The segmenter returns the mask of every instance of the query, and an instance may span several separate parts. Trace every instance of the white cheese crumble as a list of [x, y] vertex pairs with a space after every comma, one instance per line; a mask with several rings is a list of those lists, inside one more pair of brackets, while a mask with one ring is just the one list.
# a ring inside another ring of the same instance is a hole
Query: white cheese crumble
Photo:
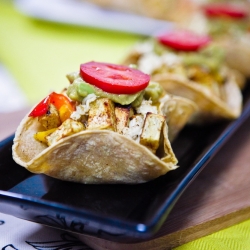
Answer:
[[143, 116], [139, 115], [138, 115], [131, 119], [131, 120], [128, 127], [125, 127], [122, 132], [122, 134], [138, 142], [139, 142], [141, 131], [142, 133], [142, 129], [144, 121], [144, 120]]
[[142, 133], [142, 130], [145, 118], [147, 113], [152, 113], [157, 114], [158, 112], [157, 107], [152, 105], [152, 101], [150, 100], [143, 100], [141, 104], [137, 109], [136, 107], [136, 111], [138, 115], [135, 115], [135, 117], [131, 119], [130, 123], [129, 121], [129, 126], [124, 128], [122, 132], [122, 134], [136, 141], [137, 142], [139, 142], [141, 133]]
[[90, 103], [96, 100], [97, 96], [96, 95], [92, 93], [93, 94], [90, 94], [83, 99], [82, 104], [77, 106], [76, 109], [77, 110], [73, 112], [70, 117], [71, 118], [75, 120], [79, 120], [80, 119], [82, 115], [88, 114], [88, 112], [90, 108]]
[[151, 74], [152, 73], [157, 69], [161, 67], [162, 63], [160, 57], [154, 53], [150, 52], [152, 53], [147, 53], [142, 55], [138, 61], [138, 69], [147, 74]]
[[177, 55], [173, 53], [165, 53], [161, 56], [160, 60], [161, 59], [162, 64], [164, 64], [168, 66], [173, 66], [177, 64], [180, 64], [181, 62], [181, 58]]
[[152, 113], [157, 114], [158, 112], [157, 107], [152, 105], [152, 101], [150, 100], [143, 100], [140, 106], [136, 108], [136, 112], [139, 114], [142, 114], [145, 119], [147, 113]]
[[181, 57], [172, 53], [168, 52], [163, 54], [160, 56], [154, 53], [155, 52], [151, 52], [149, 53], [143, 54], [138, 61], [138, 69], [139, 69], [145, 73], [147, 74], [151, 74], [156, 70], [160, 68], [164, 65], [165, 65], [168, 67], [172, 67], [181, 63]]
[[139, 54], [143, 54], [153, 52], [154, 48], [154, 43], [151, 42], [153, 41], [146, 41], [138, 43], [137, 43], [134, 48], [136, 52], [141, 53]]

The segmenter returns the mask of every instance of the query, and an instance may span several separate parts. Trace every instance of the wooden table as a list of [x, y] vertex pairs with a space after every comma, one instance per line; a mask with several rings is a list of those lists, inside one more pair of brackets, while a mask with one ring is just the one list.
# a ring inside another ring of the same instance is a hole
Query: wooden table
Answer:
[[[133, 244], [122, 244], [96, 238], [89, 236], [81, 236], [81, 240], [85, 241], [87, 244], [95, 249], [107, 249], [111, 250], [116, 249], [122, 250], [127, 249], [131, 250], [140, 249], [170, 249], [185, 243], [220, 230], [250, 218], [250, 142], [250, 135], [249, 131], [250, 125], [250, 119], [248, 119], [209, 163], [184, 193], [177, 203], [159, 232], [151, 239], [145, 242]], [[28, 112], [28, 108], [16, 112], [5, 114], [0, 114], [0, 140], [13, 133], [24, 114]]]

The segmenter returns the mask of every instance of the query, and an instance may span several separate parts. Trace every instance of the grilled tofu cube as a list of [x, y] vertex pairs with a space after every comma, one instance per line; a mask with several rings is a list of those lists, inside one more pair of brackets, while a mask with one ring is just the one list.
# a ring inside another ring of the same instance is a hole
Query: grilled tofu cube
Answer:
[[158, 114], [148, 113], [147, 114], [143, 125], [142, 132], [140, 138], [140, 144], [144, 145], [154, 153], [155, 153], [158, 148], [160, 144], [160, 139], [164, 122], [165, 118], [164, 116]]
[[42, 126], [47, 130], [48, 130], [59, 127], [61, 124], [61, 122], [59, 114], [56, 108], [53, 104], [50, 104], [49, 107], [48, 112], [44, 115], [38, 118]]
[[109, 130], [116, 131], [116, 122], [115, 111], [114, 102], [107, 98], [99, 98], [92, 102], [90, 103], [90, 107], [88, 120], [87, 129], [93, 130], [97, 129], [98, 130], [106, 129]]
[[47, 143], [49, 146], [54, 144], [60, 140], [61, 139], [68, 136], [81, 131], [85, 129], [84, 125], [80, 122], [76, 121], [72, 119], [68, 119], [62, 123], [60, 127], [59, 127], [52, 133], [46, 137]]
[[129, 125], [130, 118], [133, 114], [133, 110], [132, 107], [128, 106], [116, 106], [115, 108], [116, 124], [117, 132], [121, 134], [122, 134], [123, 129]]

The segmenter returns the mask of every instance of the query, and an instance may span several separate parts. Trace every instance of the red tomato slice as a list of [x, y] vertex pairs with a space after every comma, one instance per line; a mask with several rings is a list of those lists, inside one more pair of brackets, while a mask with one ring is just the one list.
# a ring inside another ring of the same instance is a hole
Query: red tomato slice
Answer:
[[210, 37], [204, 35], [200, 35], [190, 31], [182, 30], [177, 30], [175, 31], [170, 31], [166, 33], [162, 34], [157, 37], [158, 41], [164, 45], [176, 50], [185, 51], [196, 51], [208, 44], [211, 40]]
[[126, 66], [107, 63], [95, 62], [91, 62], [85, 63], [80, 65], [80, 74], [84, 81], [97, 87], [109, 93], [120, 94], [132, 94], [140, 91], [144, 89], [148, 86], [150, 79], [149, 75], [145, 74], [138, 70]]
[[67, 97], [62, 94], [58, 94], [54, 92], [53, 92], [45, 98], [33, 109], [29, 115], [31, 117], [38, 117], [46, 114], [48, 110], [49, 106], [49, 104], [52, 104], [59, 110], [62, 105], [67, 105], [69, 109], [69, 110], [73, 112], [75, 109], [74, 105], [73, 105]]
[[203, 8], [205, 13], [207, 17], [223, 17], [223, 16], [232, 18], [237, 19], [239, 19], [244, 18], [248, 16], [248, 12], [243, 6], [239, 5], [223, 3], [218, 3], [216, 4], [209, 4], [204, 6]]
[[48, 96], [42, 100], [31, 112], [29, 115], [29, 117], [38, 117], [43, 115], [46, 114], [46, 113], [48, 109], [50, 96]]

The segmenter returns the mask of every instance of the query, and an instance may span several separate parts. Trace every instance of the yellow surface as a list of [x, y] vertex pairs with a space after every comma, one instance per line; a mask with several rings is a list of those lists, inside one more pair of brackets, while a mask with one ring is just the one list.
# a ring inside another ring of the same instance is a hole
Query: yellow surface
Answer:
[[[33, 104], [40, 100], [52, 90], [59, 91], [68, 84], [65, 74], [79, 69], [79, 64], [90, 60], [110, 62], [119, 62], [134, 43], [140, 39], [139, 36], [87, 28], [88, 27], [75, 27], [56, 24], [34, 20], [19, 13], [13, 7], [10, 1], [0, 1], [0, 60], [10, 71], [26, 95], [30, 104]], [[213, 234], [186, 244], [174, 249], [177, 250], [200, 250], [204, 249], [209, 250], [236, 250], [243, 250], [250, 249], [250, 220], [244, 222]]]
[[174, 249], [175, 250], [246, 250], [250, 249], [250, 220], [248, 220], [220, 231], [207, 236], [188, 243]]

